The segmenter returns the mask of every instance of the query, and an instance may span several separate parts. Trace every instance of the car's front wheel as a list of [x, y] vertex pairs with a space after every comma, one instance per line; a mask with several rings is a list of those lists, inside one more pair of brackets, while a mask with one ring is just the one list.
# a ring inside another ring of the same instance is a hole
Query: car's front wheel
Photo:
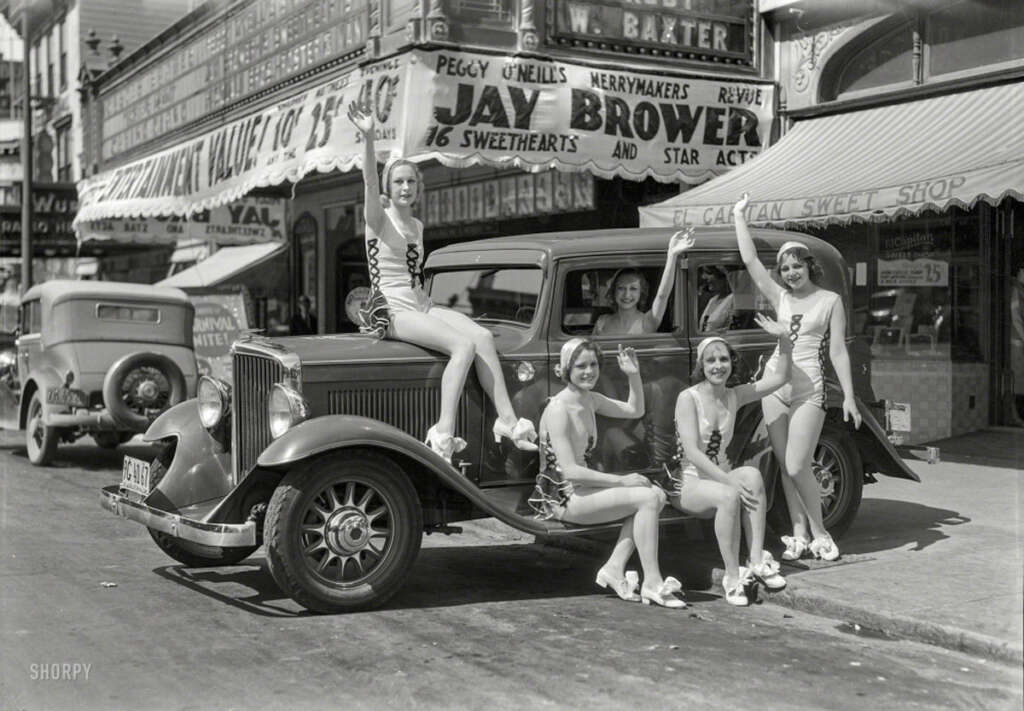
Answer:
[[372, 452], [352, 450], [328, 455], [309, 461], [286, 475], [271, 498], [263, 528], [269, 570], [282, 590], [306, 608], [320, 612], [339, 612], [373, 608], [382, 604], [401, 588], [418, 554], [422, 537], [422, 510], [417, 494], [405, 473], [389, 458]]
[[[819, 489], [824, 526], [836, 540], [842, 536], [853, 522], [861, 502], [864, 476], [862, 460], [850, 433], [842, 427], [831, 423], [825, 423], [812, 459], [811, 466]], [[780, 482], [772, 508], [768, 515], [769, 523], [775, 532], [781, 535], [791, 535], [792, 525]]]
[[36, 390], [31, 396], [26, 419], [26, 446], [28, 459], [33, 465], [44, 466], [51, 463], [60, 439], [60, 428], [45, 425], [43, 419], [43, 403], [40, 390]]

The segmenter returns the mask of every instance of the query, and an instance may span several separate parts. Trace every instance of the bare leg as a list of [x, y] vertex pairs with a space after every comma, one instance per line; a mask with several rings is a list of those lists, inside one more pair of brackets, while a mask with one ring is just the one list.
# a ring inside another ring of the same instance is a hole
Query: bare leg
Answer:
[[440, 412], [437, 427], [442, 434], [453, 435], [458, 403], [474, 353], [474, 343], [442, 320], [425, 313], [413, 311], [400, 311], [393, 314], [388, 336], [393, 339], [407, 342], [449, 354], [449, 361], [442, 374]]
[[453, 329], [473, 342], [475, 350], [475, 368], [482, 386], [494, 404], [499, 419], [510, 425], [514, 425], [517, 420], [509, 395], [492, 335], [487, 329], [480, 326], [463, 314], [443, 307], [433, 307], [429, 314], [445, 322]]
[[786, 468], [796, 485], [813, 537], [818, 538], [828, 533], [824, 527], [821, 506], [820, 489], [811, 469], [811, 459], [821, 433], [826, 413], [819, 407], [810, 403], [802, 403], [792, 411], [786, 453]]
[[716, 536], [725, 567], [725, 572], [733, 581], [738, 577], [740, 534], [740, 519], [738, 514], [741, 504], [737, 489], [715, 481], [703, 480], [695, 480], [685, 482], [680, 496], [672, 499], [673, 506], [686, 513], [700, 516], [714, 510], [714, 524]]
[[762, 400], [762, 407], [767, 425], [769, 437], [775, 457], [781, 471], [781, 481], [785, 498], [793, 527], [793, 536], [800, 539], [809, 540], [807, 533], [807, 517], [797, 489], [786, 467], [786, 456], [789, 431], [789, 408], [776, 398], [770, 396]]
[[[658, 516], [665, 502], [664, 492], [654, 487], [623, 487], [603, 489], [588, 494], [572, 496], [567, 504], [563, 518], [568, 521], [581, 524], [603, 523], [629, 517], [632, 523], [632, 536], [643, 567], [645, 586], [656, 588], [662, 584], [663, 579], [658, 562]], [[620, 532], [620, 538], [613, 552], [613, 557], [622, 555], [630, 544], [623, 542], [629, 538], [629, 531]], [[611, 573], [614, 565], [620, 565], [616, 572], [624, 568], [626, 559], [610, 559], [607, 564]]]
[[740, 515], [748, 546], [749, 560], [754, 563], [761, 563], [763, 556], [763, 546], [765, 531], [766, 499], [762, 476], [759, 470], [750, 466], [736, 468], [728, 473], [730, 479], [743, 484], [754, 493], [758, 500], [756, 508], [751, 509], [746, 506], [741, 506]]

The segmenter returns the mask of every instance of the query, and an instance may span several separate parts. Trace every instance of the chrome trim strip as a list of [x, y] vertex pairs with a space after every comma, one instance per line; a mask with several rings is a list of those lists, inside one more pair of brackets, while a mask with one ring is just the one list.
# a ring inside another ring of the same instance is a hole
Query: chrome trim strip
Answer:
[[240, 547], [256, 545], [256, 525], [253, 520], [240, 524], [218, 523], [207, 523], [190, 519], [153, 508], [143, 503], [132, 501], [118, 491], [117, 484], [102, 488], [100, 495], [100, 503], [101, 507], [121, 517], [181, 539], [204, 545], [223, 547]]

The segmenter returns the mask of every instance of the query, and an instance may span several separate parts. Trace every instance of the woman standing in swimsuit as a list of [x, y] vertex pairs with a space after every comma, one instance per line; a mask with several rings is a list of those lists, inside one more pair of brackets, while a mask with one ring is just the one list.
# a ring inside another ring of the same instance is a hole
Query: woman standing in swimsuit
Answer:
[[[540, 468], [534, 493], [529, 502], [541, 519], [554, 519], [585, 525], [624, 520], [618, 540], [610, 557], [597, 573], [596, 582], [601, 587], [611, 586], [621, 599], [674, 608], [685, 607], [685, 602], [674, 596], [681, 591], [681, 584], [674, 577], [663, 578], [658, 563], [659, 514], [666, 501], [665, 493], [641, 474], [609, 474], [593, 469], [588, 459], [597, 441], [596, 415], [620, 418], [638, 418], [644, 413], [644, 397], [636, 356], [632, 349], [619, 346], [618, 365], [629, 380], [630, 391], [627, 402], [612, 399], [594, 391], [600, 372], [601, 351], [593, 341], [573, 337], [561, 348], [558, 374], [567, 386], [551, 398], [540, 420]], [[639, 577], [624, 567], [635, 549], [639, 552], [644, 577], [639, 596], [635, 592]]]
[[[777, 269], [782, 285], [778, 285], [760, 262], [744, 216], [750, 196], [745, 193], [733, 208], [740, 253], [747, 270], [763, 295], [771, 302], [793, 345], [793, 364], [790, 382], [762, 401], [762, 406], [773, 450], [784, 474], [782, 483], [793, 527], [793, 535], [781, 537], [786, 547], [782, 555], [783, 560], [797, 560], [807, 552], [822, 560], [836, 560], [840, 551], [824, 526], [819, 488], [811, 467], [811, 459], [825, 420], [824, 363], [827, 351], [843, 392], [842, 410], [845, 419], [860, 427], [861, 417], [855, 401], [849, 355], [845, 344], [846, 318], [841, 296], [818, 286], [821, 270], [808, 248], [800, 242], [792, 241], [784, 243], [777, 253]], [[767, 365], [769, 371], [777, 367], [780, 352], [777, 348]]]
[[466, 442], [454, 434], [456, 409], [469, 368], [474, 363], [481, 384], [495, 405], [498, 417], [493, 426], [494, 438], [508, 437], [519, 449], [536, 450], [534, 425], [528, 419], [517, 419], [505, 384], [492, 334], [463, 314], [432, 304], [423, 287], [423, 224], [413, 214], [413, 207], [422, 196], [423, 184], [421, 173], [414, 163], [401, 159], [388, 161], [383, 172], [384, 196], [377, 176], [374, 143], [375, 122], [373, 116], [352, 102], [348, 110], [349, 119], [361, 133], [364, 146], [363, 172], [365, 191], [366, 247], [372, 290], [371, 299], [363, 314], [367, 331], [383, 337], [404, 341], [449, 354], [449, 361], [442, 374], [440, 415], [436, 424], [427, 430], [426, 443], [450, 463], [452, 454], [465, 448]]
[[[752, 576], [769, 590], [781, 590], [786, 584], [772, 555], [763, 549], [766, 509], [766, 496], [761, 472], [753, 466], [732, 467], [726, 455], [733, 434], [737, 413], [741, 407], [770, 395], [784, 385], [789, 377], [792, 347], [785, 326], [758, 314], [755, 318], [759, 326], [779, 338], [779, 355], [776, 368], [754, 383], [737, 384], [738, 355], [725, 339], [715, 336], [703, 339], [697, 347], [697, 363], [691, 378], [695, 384], [679, 394], [676, 406], [676, 424], [679, 467], [670, 473], [672, 505], [685, 513], [700, 516], [713, 512], [716, 536], [726, 568], [722, 583], [727, 603], [740, 606], [750, 604], [745, 592]], [[745, 567], [739, 567], [741, 521], [750, 556]]]

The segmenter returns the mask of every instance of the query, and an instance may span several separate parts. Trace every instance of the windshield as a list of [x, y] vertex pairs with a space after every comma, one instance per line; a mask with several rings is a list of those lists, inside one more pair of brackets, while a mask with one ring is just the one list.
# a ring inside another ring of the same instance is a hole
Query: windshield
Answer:
[[528, 325], [533, 321], [543, 277], [542, 270], [538, 267], [508, 266], [433, 272], [429, 289], [431, 301], [436, 304], [449, 307], [472, 318], [505, 321]]

